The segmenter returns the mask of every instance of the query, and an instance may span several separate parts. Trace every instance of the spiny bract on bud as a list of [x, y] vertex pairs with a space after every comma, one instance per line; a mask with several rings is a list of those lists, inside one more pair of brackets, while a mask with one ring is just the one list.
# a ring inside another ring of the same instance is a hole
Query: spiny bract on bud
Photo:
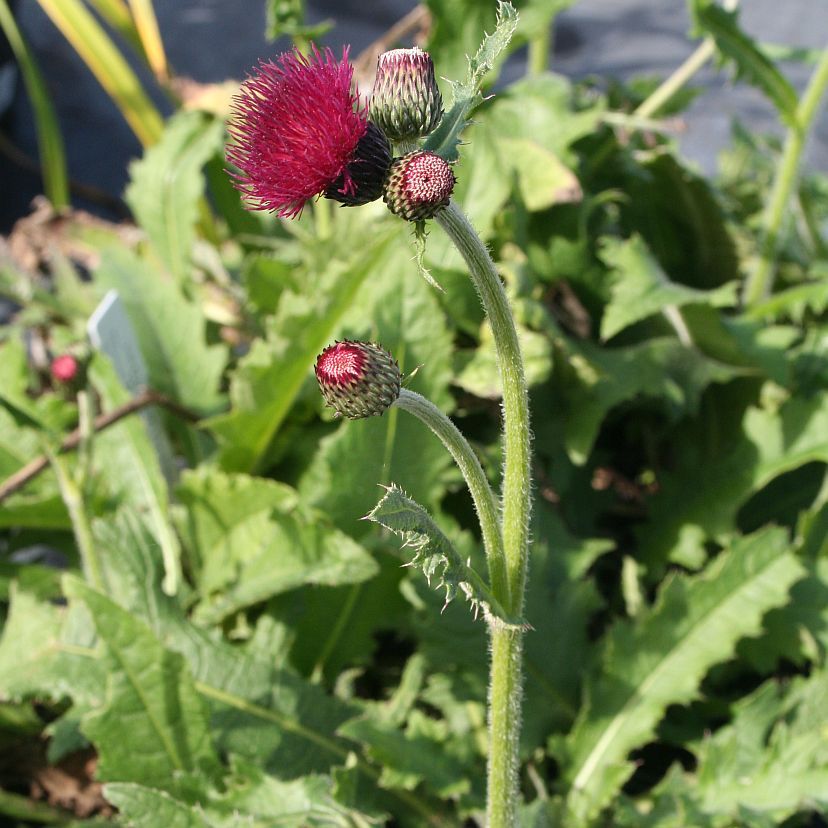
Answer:
[[456, 180], [449, 164], [440, 156], [431, 152], [418, 150], [396, 159], [391, 164], [383, 195], [384, 200], [391, 211], [402, 218], [411, 221], [418, 221], [433, 217], [440, 210], [448, 205]]
[[341, 61], [337, 61], [329, 48], [320, 52], [314, 45], [309, 56], [305, 56], [296, 51], [281, 54], [275, 61], [261, 61], [258, 72], [247, 79], [234, 99], [232, 116], [228, 126], [231, 142], [227, 149], [227, 160], [238, 169], [230, 172], [236, 188], [246, 196], [250, 209], [275, 211], [279, 217], [290, 218], [298, 216], [309, 199], [322, 194], [348, 205], [364, 204], [379, 197], [391, 157], [389, 144], [383, 133], [368, 122], [367, 105], [360, 105], [359, 94], [352, 90], [353, 72], [346, 47]]
[[350, 419], [357, 419], [383, 414], [400, 396], [401, 378], [399, 367], [393, 356], [379, 346], [371, 343], [345, 340], [326, 347], [316, 360], [315, 372], [321, 392], [328, 406], [334, 408], [337, 413]]
[[414, 140], [427, 135], [438, 125], [443, 112], [441, 95], [436, 82], [433, 62], [429, 54], [416, 47], [409, 49], [398, 49], [382, 53], [378, 59], [377, 72], [369, 107], [370, 117], [392, 141]]

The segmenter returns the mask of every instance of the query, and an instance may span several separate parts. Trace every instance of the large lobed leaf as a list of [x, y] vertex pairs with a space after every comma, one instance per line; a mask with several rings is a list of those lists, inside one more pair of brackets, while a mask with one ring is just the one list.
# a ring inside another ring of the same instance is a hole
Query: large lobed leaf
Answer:
[[662, 590], [654, 609], [636, 621], [618, 623], [610, 633], [602, 662], [588, 680], [586, 696], [588, 702], [567, 740], [563, 774], [571, 786], [568, 798], [569, 807], [575, 819], [584, 821], [607, 804], [634, 770], [626, 758], [630, 751], [648, 741], [668, 705], [692, 700], [708, 668], [732, 656], [736, 643], [743, 637], [756, 635], [761, 629], [763, 613], [786, 602], [790, 585], [802, 575], [803, 567], [789, 550], [785, 530], [771, 529], [739, 539], [698, 577], [674, 576]]
[[166, 126], [160, 141], [146, 152], [142, 159], [131, 165], [131, 182], [126, 190], [125, 197], [138, 223], [146, 232], [156, 252], [170, 273], [179, 280], [189, 275], [192, 249], [194, 243], [199, 201], [204, 191], [202, 168], [210, 158], [221, 150], [224, 134], [223, 126], [220, 121], [199, 111], [183, 111], [172, 117]]

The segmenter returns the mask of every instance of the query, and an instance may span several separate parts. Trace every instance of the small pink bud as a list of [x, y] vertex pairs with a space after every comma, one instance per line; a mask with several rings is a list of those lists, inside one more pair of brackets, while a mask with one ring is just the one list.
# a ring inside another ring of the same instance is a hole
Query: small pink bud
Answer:
[[76, 358], [70, 354], [63, 354], [53, 359], [50, 366], [50, 372], [53, 380], [59, 383], [68, 384], [73, 382], [79, 376], [80, 367]]
[[315, 371], [320, 390], [328, 406], [334, 408], [338, 415], [354, 419], [380, 415], [386, 411], [399, 396], [401, 379], [399, 366], [392, 356], [379, 346], [371, 343], [346, 340], [327, 347], [317, 358]]
[[449, 164], [440, 156], [431, 152], [417, 150], [394, 160], [391, 165], [383, 196], [384, 201], [393, 213], [408, 221], [417, 221], [433, 217], [440, 210], [448, 205], [456, 180]]

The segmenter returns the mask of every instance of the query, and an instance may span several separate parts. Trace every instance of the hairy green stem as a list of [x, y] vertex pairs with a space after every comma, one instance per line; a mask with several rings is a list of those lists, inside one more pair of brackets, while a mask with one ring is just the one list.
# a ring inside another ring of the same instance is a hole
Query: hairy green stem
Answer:
[[93, 537], [90, 520], [84, 505], [81, 489], [69, 473], [64, 460], [53, 451], [47, 450], [50, 463], [55, 472], [61, 496], [69, 514], [85, 577], [89, 584], [100, 591], [106, 592], [106, 587], [102, 564]]
[[548, 67], [551, 55], [551, 50], [553, 39], [553, 23], [539, 29], [530, 39], [528, 44], [527, 67], [527, 75], [532, 76], [536, 76], [545, 72]]
[[774, 180], [770, 198], [767, 204], [763, 220], [763, 236], [758, 263], [746, 280], [743, 295], [743, 303], [746, 308], [750, 308], [768, 297], [773, 289], [774, 269], [780, 232], [792, 191], [796, 185], [802, 153], [820, 102], [828, 86], [828, 48], [826, 46], [797, 109], [795, 124], [788, 129], [781, 161]]
[[[496, 597], [512, 616], [521, 617], [528, 562], [528, 530], [531, 504], [530, 429], [528, 395], [517, 332], [507, 297], [492, 260], [480, 238], [458, 206], [453, 201], [435, 217], [464, 258], [491, 325], [503, 387], [504, 455], [504, 473], [502, 495], [502, 529], [509, 590]], [[517, 775], [522, 693], [521, 670], [522, 631], [492, 628], [489, 709], [489, 748], [487, 802], [487, 823], [490, 828], [513, 828], [517, 825], [518, 801]]]
[[507, 585], [506, 567], [496, 501], [480, 462], [466, 439], [449, 418], [428, 399], [407, 389], [402, 389], [394, 405], [418, 418], [438, 437], [451, 454], [461, 471], [471, 494], [480, 524], [489, 571], [491, 590], [494, 596], [501, 596]]

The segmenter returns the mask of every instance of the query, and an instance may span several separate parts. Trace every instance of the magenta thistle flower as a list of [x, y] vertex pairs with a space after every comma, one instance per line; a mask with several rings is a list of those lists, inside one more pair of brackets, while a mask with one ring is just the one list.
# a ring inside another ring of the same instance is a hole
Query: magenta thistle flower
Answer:
[[235, 185], [247, 198], [251, 209], [275, 211], [280, 217], [293, 218], [300, 214], [306, 202], [320, 194], [349, 205], [362, 204], [379, 197], [390, 159], [390, 148], [383, 134], [368, 121], [367, 106], [360, 104], [359, 94], [352, 89], [353, 68], [349, 63], [347, 46], [338, 62], [329, 48], [321, 52], [314, 46], [308, 58], [295, 51], [282, 54], [275, 61], [262, 61], [257, 72], [244, 83], [234, 100], [233, 116], [228, 128], [232, 140], [226, 158], [239, 170], [231, 173]]
[[379, 346], [371, 343], [345, 340], [326, 347], [317, 359], [315, 371], [320, 390], [326, 402], [339, 415], [354, 419], [380, 415], [391, 406], [400, 395], [401, 377], [398, 364], [389, 353]]

